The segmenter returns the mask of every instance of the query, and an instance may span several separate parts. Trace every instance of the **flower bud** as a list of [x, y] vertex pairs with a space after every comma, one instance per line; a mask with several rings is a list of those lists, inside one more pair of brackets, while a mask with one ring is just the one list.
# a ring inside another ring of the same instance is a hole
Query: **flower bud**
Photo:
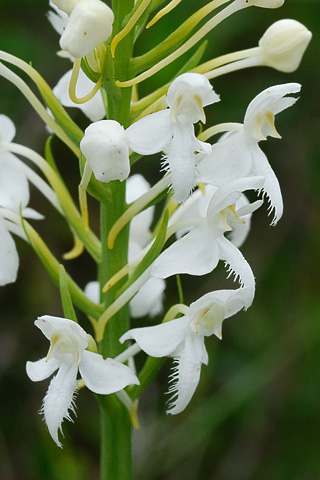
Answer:
[[69, 15], [75, 6], [79, 1], [80, 0], [52, 0], [52, 3], [58, 7], [58, 9], [59, 9], [65, 12]]
[[281, 7], [284, 3], [285, 0], [246, 0], [247, 5], [250, 6], [255, 6], [263, 8], [277, 8]]
[[311, 33], [304, 25], [297, 21], [289, 19], [285, 19], [276, 22], [268, 28], [260, 40], [259, 45], [262, 51], [263, 56], [265, 60], [265, 64], [280, 71], [287, 72], [291, 72], [297, 69], [301, 61], [303, 55], [311, 39], [312, 35]]
[[127, 134], [121, 125], [117, 122], [113, 120], [101, 120], [90, 125], [85, 131], [85, 135], [81, 141], [80, 148], [87, 160], [97, 180], [105, 183], [114, 180], [124, 181], [128, 176], [130, 171], [129, 152], [129, 142]]
[[60, 45], [63, 50], [67, 50], [73, 57], [80, 58], [88, 54], [99, 45], [108, 39], [111, 34], [114, 17], [112, 10], [106, 4], [99, 0], [80, 0], [75, 6], [71, 12], [68, 23], [65, 30], [60, 39]]

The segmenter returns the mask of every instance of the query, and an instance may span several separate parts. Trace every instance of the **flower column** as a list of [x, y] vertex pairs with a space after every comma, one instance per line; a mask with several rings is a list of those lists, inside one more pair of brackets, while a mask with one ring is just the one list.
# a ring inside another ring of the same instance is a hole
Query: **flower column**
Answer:
[[[101, 479], [124, 480], [131, 478], [131, 424], [128, 413], [124, 407], [113, 394], [107, 397], [100, 397], [101, 411]], [[108, 249], [107, 240], [109, 231], [117, 219], [123, 214], [125, 207], [125, 182], [113, 181], [106, 186], [110, 191], [107, 200], [101, 203], [101, 226], [102, 260], [99, 276], [101, 288], [106, 282], [110, 278], [127, 263], [128, 247], [128, 229], [124, 229], [118, 237], [112, 250]], [[114, 78], [128, 79], [128, 69], [132, 51], [133, 37], [133, 31], [123, 39], [118, 46], [113, 60], [108, 46], [106, 60], [103, 68], [102, 87], [107, 94], [107, 103], [106, 107], [108, 119], [116, 120], [126, 128], [129, 121], [129, 112], [131, 97], [131, 88], [120, 89], [114, 85]], [[123, 349], [119, 342], [119, 338], [129, 327], [129, 307], [125, 307], [111, 318], [106, 327], [103, 340], [100, 345], [100, 353], [104, 356], [109, 356], [113, 358]], [[113, 37], [121, 30], [123, 20], [133, 8], [134, 0], [113, 0], [112, 5], [114, 14]], [[102, 300], [106, 308], [113, 302], [121, 284], [102, 295]]]

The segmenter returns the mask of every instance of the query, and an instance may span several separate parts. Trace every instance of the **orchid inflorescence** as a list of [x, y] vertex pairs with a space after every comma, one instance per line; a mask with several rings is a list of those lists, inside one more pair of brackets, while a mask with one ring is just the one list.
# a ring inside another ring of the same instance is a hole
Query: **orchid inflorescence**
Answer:
[[[213, 78], [241, 69], [258, 66], [268, 66], [284, 72], [292, 72], [298, 67], [312, 34], [297, 21], [288, 19], [276, 22], [263, 35], [257, 47], [232, 53], [201, 63], [203, 43], [173, 79], [145, 97], [138, 98], [138, 85], [168, 65], [201, 41], [207, 33], [236, 12], [248, 7], [279, 8], [285, 0], [213, 0], [196, 12], [166, 39], [145, 54], [133, 57], [135, 40], [147, 29], [157, 28], [161, 19], [181, 2], [174, 0], [163, 7], [164, 1], [140, 0], [116, 0], [114, 12], [101, 0], [50, 0], [49, 21], [61, 36], [59, 56], [74, 64], [52, 90], [33, 67], [8, 53], [0, 52], [0, 75], [16, 85], [50, 129], [77, 157], [80, 166], [79, 205], [74, 202], [54, 162], [49, 161], [52, 151], [44, 158], [29, 148], [13, 143], [15, 128], [10, 118], [0, 115], [0, 281], [2, 286], [16, 280], [19, 261], [12, 235], [18, 235], [30, 244], [60, 289], [65, 318], [47, 315], [39, 317], [34, 323], [50, 341], [48, 356], [26, 365], [30, 380], [40, 381], [59, 371], [51, 381], [41, 409], [50, 434], [59, 447], [58, 433], [64, 418], [70, 419], [77, 390], [84, 386], [100, 396], [116, 393], [120, 408], [126, 408], [134, 425], [138, 424], [136, 398], [148, 382], [136, 372], [133, 357], [142, 350], [150, 357], [174, 357], [168, 413], [177, 414], [187, 407], [199, 382], [201, 365], [209, 363], [204, 338], [214, 335], [221, 340], [223, 320], [251, 307], [255, 292], [254, 273], [239, 249], [249, 233], [252, 214], [267, 200], [272, 225], [276, 225], [283, 213], [283, 201], [277, 177], [260, 145], [268, 136], [281, 138], [275, 126], [276, 115], [294, 104], [301, 86], [296, 82], [268, 87], [253, 98], [244, 115], [243, 123], [220, 123], [203, 130], [198, 127], [206, 124], [205, 108], [213, 108], [220, 99], [210, 82]], [[86, 250], [97, 265], [98, 279], [87, 278], [87, 287], [81, 289], [31, 225], [29, 219], [43, 220], [43, 216], [29, 207], [29, 183], [35, 185], [65, 219], [74, 237], [74, 248], [63, 257], [70, 261]], [[166, 278], [186, 273], [198, 277], [214, 271], [220, 261], [224, 261], [228, 276], [233, 275], [238, 287], [208, 292], [189, 305], [184, 304], [180, 290], [180, 302], [162, 312]], [[142, 165], [142, 157], [159, 154], [158, 170], [162, 172], [162, 179], [151, 187], [140, 173], [130, 174], [133, 162]], [[99, 200], [101, 215], [100, 238], [91, 230], [87, 194]], [[79, 108], [91, 122], [83, 132], [63, 107]], [[9, 66], [22, 69], [38, 88], [46, 108], [24, 81]], [[90, 320], [92, 327], [90, 336], [80, 325], [73, 306]], [[146, 327], [131, 328], [130, 318], [146, 317]], [[261, 197], [250, 203], [244, 192], [254, 190]], [[41, 176], [17, 156], [27, 159], [42, 172]], [[152, 326], [152, 317], [162, 314], [163, 322]], [[213, 145], [207, 141], [218, 134], [222, 134]], [[148, 359], [143, 369], [148, 370]]]

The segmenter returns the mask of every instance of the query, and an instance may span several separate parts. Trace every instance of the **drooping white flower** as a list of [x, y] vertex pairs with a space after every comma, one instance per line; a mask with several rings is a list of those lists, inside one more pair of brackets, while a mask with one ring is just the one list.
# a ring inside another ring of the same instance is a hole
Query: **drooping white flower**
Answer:
[[42, 412], [50, 434], [57, 445], [62, 447], [58, 437], [58, 433], [64, 418], [71, 420], [69, 411], [74, 412], [74, 400], [77, 384], [77, 375], [79, 370], [83, 382], [90, 390], [98, 394], [110, 394], [121, 390], [131, 384], [139, 384], [138, 380], [130, 368], [110, 358], [105, 359], [99, 354], [86, 350], [88, 344], [86, 332], [76, 323], [68, 319], [49, 316], [41, 316], [34, 323], [50, 341], [50, 347], [47, 357], [34, 362], [28, 361], [26, 365], [27, 374], [32, 381], [40, 381], [49, 377], [58, 369], [56, 376], [52, 379], [43, 402]]
[[128, 176], [130, 171], [129, 150], [129, 140], [126, 132], [118, 122], [113, 120], [102, 120], [91, 124], [85, 131], [85, 134], [80, 143], [80, 148], [87, 160], [97, 180], [105, 183], [114, 180], [124, 181]]
[[[79, 104], [74, 103], [70, 98], [69, 93], [69, 85], [72, 73], [72, 70], [70, 70], [64, 74], [53, 89], [53, 92], [63, 106], [68, 107], [78, 108], [93, 122], [101, 120], [105, 117], [105, 110], [100, 89], [91, 99], [90, 98], [87, 102]], [[86, 76], [84, 72], [80, 69], [76, 87], [76, 94], [78, 98], [84, 97], [87, 94], [93, 89], [94, 83]]]
[[151, 275], [155, 277], [166, 278], [174, 274], [183, 273], [194, 275], [203, 275], [212, 271], [222, 259], [229, 267], [229, 272], [238, 277], [241, 284], [247, 287], [253, 298], [255, 286], [253, 273], [248, 263], [235, 245], [224, 236], [225, 232], [232, 231], [233, 225], [244, 221], [238, 215], [247, 215], [257, 208], [260, 204], [245, 205], [235, 212], [235, 203], [241, 198], [243, 190], [254, 189], [261, 189], [264, 181], [262, 177], [251, 177], [230, 182], [216, 191], [209, 202], [205, 218], [196, 219], [195, 225], [191, 231], [168, 247], [155, 261], [151, 267]]
[[274, 124], [274, 118], [276, 114], [293, 105], [297, 99], [292, 97], [285, 97], [285, 95], [299, 92], [301, 86], [295, 82], [271, 87], [265, 90], [255, 97], [249, 105], [246, 112], [243, 125], [236, 131], [230, 133], [224, 137], [212, 147], [212, 152], [204, 157], [198, 165], [198, 181], [220, 186], [239, 178], [254, 176], [263, 176], [265, 180], [262, 190], [268, 197], [270, 204], [269, 210], [274, 212], [274, 217], [271, 224], [275, 225], [282, 216], [283, 204], [280, 188], [277, 178], [270, 165], [266, 156], [259, 147], [259, 142], [270, 136], [280, 138]]
[[312, 35], [310, 31], [302, 24], [296, 20], [288, 19], [282, 19], [271, 25], [266, 31], [258, 43], [264, 58], [264, 64], [283, 72], [291, 72], [297, 69], [301, 61], [303, 55], [311, 39]]
[[143, 155], [153, 154], [162, 151], [166, 152], [163, 162], [164, 169], [171, 172], [171, 178], [175, 201], [184, 202], [194, 186], [196, 159], [195, 152], [209, 153], [211, 149], [210, 145], [200, 141], [195, 137], [193, 124], [199, 121], [205, 122], [205, 117], [203, 107], [219, 101], [219, 97], [213, 90], [211, 85], [204, 75], [196, 73], [185, 73], [176, 78], [169, 87], [167, 97], [168, 109], [149, 115], [136, 122], [127, 129], [131, 149]]
[[80, 58], [87, 55], [95, 48], [108, 39], [111, 34], [114, 15], [111, 9], [103, 2], [99, 0], [79, 0], [72, 9], [65, 29], [60, 39], [60, 45], [62, 49], [68, 51], [74, 58]]
[[174, 371], [171, 377], [172, 384], [169, 389], [169, 393], [173, 392], [173, 396], [170, 400], [170, 406], [168, 413], [175, 414], [179, 413], [185, 409], [192, 397], [199, 382], [202, 363], [208, 364], [208, 355], [204, 343], [204, 337], [214, 335], [222, 339], [221, 329], [223, 321], [249, 305], [251, 301], [251, 295], [245, 287], [235, 290], [222, 290], [209, 293], [190, 305], [190, 309], [185, 316], [156, 326], [132, 329], [125, 333], [120, 339], [121, 343], [129, 339], [135, 340], [141, 349], [151, 356], [156, 357], [162, 357], [167, 356], [174, 357]]

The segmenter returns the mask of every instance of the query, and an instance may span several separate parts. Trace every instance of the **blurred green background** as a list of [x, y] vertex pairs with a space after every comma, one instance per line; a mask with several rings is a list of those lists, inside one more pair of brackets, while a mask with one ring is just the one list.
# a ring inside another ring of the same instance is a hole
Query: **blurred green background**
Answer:
[[[210, 363], [202, 368], [200, 384], [188, 408], [177, 417], [165, 416], [167, 380], [171, 364], [168, 360], [158, 379], [147, 389], [140, 402], [141, 430], [134, 432], [134, 477], [149, 480], [201, 479], [206, 480], [314, 480], [320, 477], [319, 447], [320, 443], [320, 304], [319, 300], [320, 236], [319, 209], [320, 173], [320, 155], [317, 143], [320, 129], [319, 56], [320, 0], [286, 0], [285, 5], [277, 10], [250, 8], [233, 16], [209, 35], [205, 59], [256, 45], [268, 25], [281, 18], [293, 18], [305, 24], [313, 33], [313, 39], [297, 72], [285, 74], [264, 67], [235, 73], [213, 81], [214, 88], [221, 97], [221, 102], [207, 109], [208, 124], [242, 120], [249, 101], [262, 90], [274, 84], [296, 81], [302, 84], [300, 99], [295, 106], [277, 117], [276, 124], [283, 140], [270, 139], [262, 145], [280, 181], [285, 207], [284, 216], [275, 228], [270, 228], [265, 206], [254, 215], [251, 234], [242, 249], [256, 276], [257, 288], [255, 301], [249, 311], [225, 322], [223, 342], [211, 337], [206, 340]], [[33, 324], [35, 317], [45, 314], [62, 315], [58, 291], [28, 246], [18, 239], [17, 244], [21, 263], [17, 283], [1, 288], [0, 379], [0, 478], [4, 480], [70, 480], [99, 479], [99, 412], [94, 399], [88, 391], [81, 391], [77, 400], [78, 418], [74, 424], [64, 423], [63, 451], [56, 447], [38, 413], [48, 382], [32, 383], [25, 374], [25, 362], [43, 357], [48, 346]], [[70, 68], [69, 61], [57, 58], [58, 38], [46, 19], [47, 2], [38, 0], [17, 0], [1, 4], [0, 48], [32, 63], [53, 87], [64, 72]], [[13, 119], [17, 128], [16, 141], [42, 153], [47, 134], [43, 125], [21, 94], [4, 79], [0, 79], [0, 111]], [[58, 258], [72, 247], [72, 239], [67, 227], [36, 191], [32, 191], [32, 206], [48, 217], [36, 226]], [[184, 0], [176, 10], [149, 31], [145, 41], [137, 45], [141, 53], [164, 37], [195, 10], [194, 1]], [[186, 298], [191, 302], [204, 293], [226, 285], [224, 269], [202, 278], [182, 277]], [[55, 138], [53, 147], [57, 162], [75, 196], [78, 177], [76, 161]], [[95, 277], [95, 267], [85, 255], [65, 266], [82, 287]], [[141, 96], [172, 77], [176, 67], [171, 67], [140, 86]], [[165, 307], [177, 301], [176, 281], [170, 279], [166, 293]], [[144, 173], [151, 182], [158, 177], [158, 163], [149, 162]], [[97, 205], [92, 201], [92, 225], [98, 220]], [[88, 122], [83, 116], [74, 112], [75, 117], [84, 128]]]

